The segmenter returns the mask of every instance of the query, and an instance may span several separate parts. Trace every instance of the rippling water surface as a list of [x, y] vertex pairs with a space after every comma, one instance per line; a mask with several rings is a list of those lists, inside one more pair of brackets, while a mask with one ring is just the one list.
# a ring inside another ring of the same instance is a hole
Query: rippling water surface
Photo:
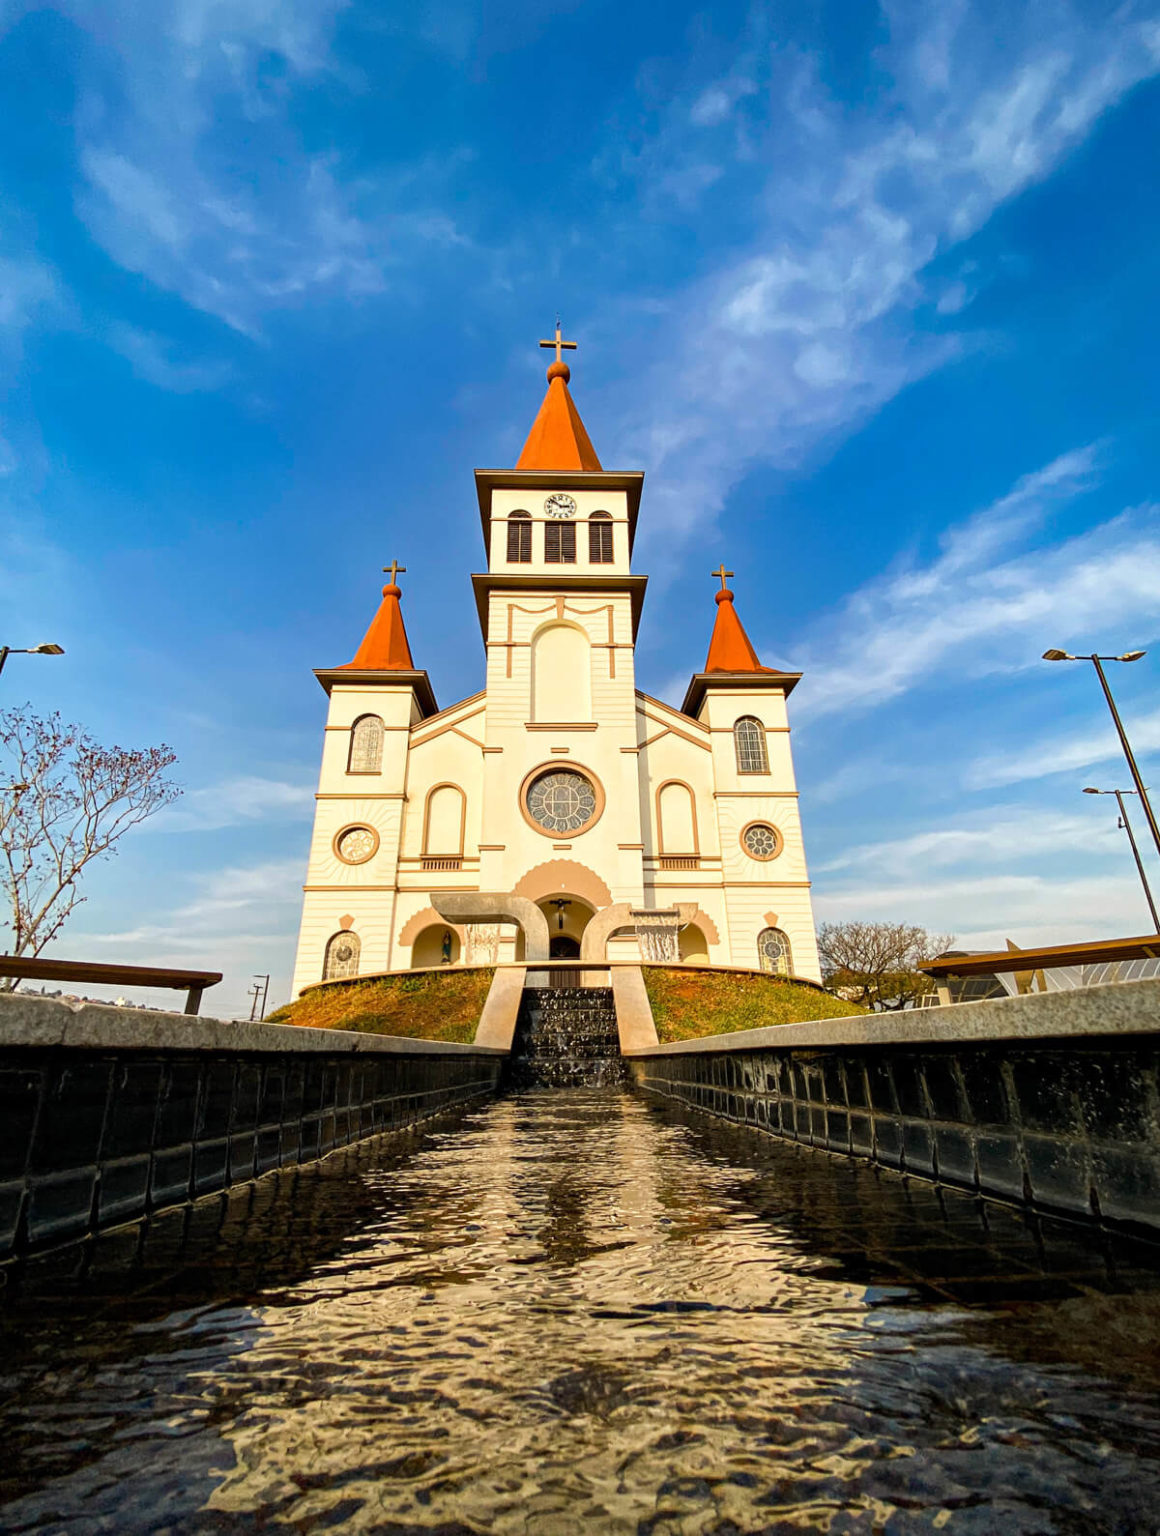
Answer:
[[9, 1284], [0, 1340], [0, 1529], [99, 1532], [532, 1532], [728, 1533], [779, 1532], [1126, 1533], [1160, 1531], [1160, 1291], [1151, 1254], [1095, 1241], [827, 1156], [711, 1128], [623, 1093], [578, 1090], [503, 1099], [377, 1153], [348, 1156], [107, 1238], [86, 1253], [42, 1259]]

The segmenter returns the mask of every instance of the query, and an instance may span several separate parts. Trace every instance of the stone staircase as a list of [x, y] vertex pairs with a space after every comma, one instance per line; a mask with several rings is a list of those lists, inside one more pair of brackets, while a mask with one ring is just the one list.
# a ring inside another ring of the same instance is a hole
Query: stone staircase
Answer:
[[507, 1088], [613, 1086], [627, 1082], [626, 1070], [620, 1054], [616, 1013], [611, 988], [571, 988], [525, 988], [521, 1000], [512, 1048], [504, 1080]]

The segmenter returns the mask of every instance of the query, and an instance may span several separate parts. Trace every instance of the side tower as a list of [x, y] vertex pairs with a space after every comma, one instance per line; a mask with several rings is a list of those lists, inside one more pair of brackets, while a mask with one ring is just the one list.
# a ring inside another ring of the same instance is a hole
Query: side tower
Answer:
[[704, 670], [692, 676], [680, 711], [707, 731], [713, 782], [711, 822], [719, 852], [724, 941], [730, 962], [819, 981], [820, 975], [807, 867], [792, 758], [786, 700], [802, 675], [763, 667], [736, 612], [734, 594], [726, 583], [734, 572], [718, 569], [717, 613]]
[[406, 569], [393, 562], [382, 602], [352, 662], [315, 673], [329, 701], [292, 994], [319, 979], [387, 969], [391, 962], [411, 728], [438, 711], [427, 673], [414, 667], [400, 606], [399, 573]]

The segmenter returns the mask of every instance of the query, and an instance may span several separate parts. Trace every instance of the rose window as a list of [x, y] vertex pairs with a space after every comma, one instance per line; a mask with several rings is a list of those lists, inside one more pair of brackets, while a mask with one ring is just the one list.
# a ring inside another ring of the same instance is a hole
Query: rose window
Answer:
[[356, 826], [344, 830], [337, 839], [336, 850], [339, 858], [344, 862], [350, 864], [357, 864], [367, 861], [376, 851], [378, 840], [376, 835], [370, 827]]
[[526, 792], [526, 810], [531, 819], [544, 830], [556, 834], [580, 832], [595, 818], [597, 807], [596, 792], [591, 782], [580, 773], [572, 771], [548, 771], [534, 780]]
[[780, 842], [779, 835], [774, 828], [766, 824], [754, 823], [745, 829], [742, 840], [745, 849], [754, 859], [765, 860], [773, 858], [779, 850]]

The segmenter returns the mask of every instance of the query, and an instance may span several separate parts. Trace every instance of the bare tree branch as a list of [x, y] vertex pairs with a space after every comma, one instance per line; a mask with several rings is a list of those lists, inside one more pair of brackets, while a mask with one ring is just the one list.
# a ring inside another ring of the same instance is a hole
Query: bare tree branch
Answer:
[[[101, 746], [78, 725], [64, 724], [58, 714], [40, 718], [26, 706], [0, 712], [0, 776], [20, 788], [0, 791], [0, 882], [7, 910], [5, 920], [11, 931], [10, 954], [36, 956], [55, 938], [82, 897], [76, 883], [89, 862], [111, 855], [124, 832], [177, 799], [182, 790], [164, 775], [177, 756], [168, 746], [139, 749]], [[0, 990], [14, 990], [16, 979], [0, 978]]]
[[817, 933], [824, 983], [828, 989], [876, 1010], [897, 1011], [917, 1004], [920, 998], [932, 990], [932, 981], [917, 968], [950, 948], [955, 939], [950, 935], [930, 935], [922, 927], [898, 923], [851, 922], [839, 924], [823, 924]]

